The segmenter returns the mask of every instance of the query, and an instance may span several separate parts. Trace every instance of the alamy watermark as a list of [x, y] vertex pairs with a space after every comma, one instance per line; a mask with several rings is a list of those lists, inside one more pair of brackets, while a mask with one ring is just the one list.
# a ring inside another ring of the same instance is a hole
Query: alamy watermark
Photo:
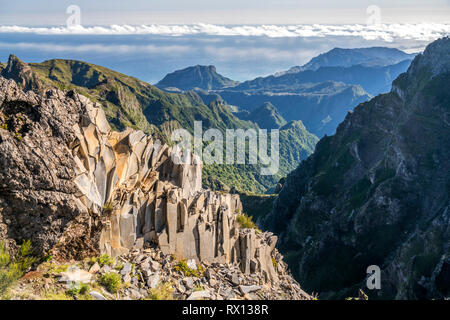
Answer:
[[368, 266], [366, 271], [369, 276], [368, 277], [366, 281], [366, 285], [369, 290], [377, 289], [381, 289], [381, 270], [379, 266], [375, 265], [371, 265], [369, 266]]
[[366, 12], [369, 15], [366, 21], [366, 24], [369, 25], [377, 25], [381, 24], [381, 9], [379, 6], [375, 5], [371, 5], [367, 7]]
[[77, 5], [71, 5], [67, 7], [66, 12], [66, 13], [70, 15], [67, 19], [66, 22], [67, 28], [70, 29], [72, 28], [81, 26], [81, 10], [79, 6]]
[[185, 163], [183, 164], [191, 163], [192, 159], [192, 149], [195, 156], [199, 158], [206, 164], [242, 164], [261, 165], [260, 171], [261, 175], [273, 175], [277, 173], [279, 169], [279, 129], [274, 129], [270, 130], [270, 145], [268, 133], [266, 129], [225, 129], [225, 138], [223, 132], [214, 128], [210, 128], [203, 133], [203, 126], [201, 121], [194, 121], [194, 136], [185, 129], [177, 129], [172, 132], [171, 137], [172, 142], [176, 142], [172, 155], [173, 162], [177, 164]]

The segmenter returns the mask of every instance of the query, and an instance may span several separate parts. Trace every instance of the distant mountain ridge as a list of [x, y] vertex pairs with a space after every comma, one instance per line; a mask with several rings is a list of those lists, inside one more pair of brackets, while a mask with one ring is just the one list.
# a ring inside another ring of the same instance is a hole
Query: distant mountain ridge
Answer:
[[[192, 67], [167, 75], [160, 83], [164, 83], [164, 89], [170, 91], [185, 90], [195, 90], [201, 97], [205, 103], [218, 99], [237, 107], [235, 115], [244, 120], [251, 120], [261, 123], [273, 121], [273, 115], [269, 112], [263, 113], [253, 112], [267, 102], [275, 106], [278, 114], [287, 121], [301, 120], [309, 131], [320, 137], [326, 135], [334, 134], [337, 125], [344, 120], [345, 115], [357, 105], [375, 95], [390, 91], [392, 80], [407, 69], [413, 56], [397, 49], [381, 47], [366, 48], [346, 49], [336, 48], [313, 58], [303, 66], [292, 68], [286, 72], [280, 72], [270, 76], [258, 78], [234, 84], [228, 82], [215, 88], [211, 85], [205, 85], [197, 79], [185, 82], [197, 74], [198, 67]], [[183, 77], [182, 82], [176, 75], [189, 73], [190, 77]], [[222, 78], [218, 74], [214, 71], [215, 77]], [[268, 118], [263, 119], [263, 115]]]
[[[254, 91], [243, 91], [223, 90], [217, 92], [223, 100], [232, 105], [239, 106], [240, 109], [252, 111], [266, 102], [269, 102], [277, 107], [278, 112], [286, 121], [301, 120], [309, 131], [320, 137], [326, 134], [330, 135], [334, 133], [337, 126], [345, 117], [345, 115], [360, 103], [368, 100], [371, 96], [358, 85], [351, 85], [341, 82], [327, 81], [316, 83], [307, 83], [298, 88], [297, 92], [273, 92], [262, 90]], [[203, 93], [198, 94], [203, 98]], [[242, 119], [250, 119], [247, 116]]]
[[215, 66], [211, 65], [207, 66], [197, 65], [195, 66], [189, 67], [166, 75], [163, 79], [156, 84], [157, 87], [164, 88], [177, 88], [186, 91], [195, 89], [214, 90], [221, 89], [237, 85], [239, 83], [223, 76], [217, 73]]
[[202, 99], [194, 92], [180, 93], [169, 93], [137, 79], [100, 66], [80, 61], [72, 60], [55, 59], [37, 63], [26, 63], [11, 54], [5, 67], [0, 71], [5, 78], [12, 79], [21, 84], [26, 89], [42, 89], [46, 87], [55, 87], [67, 90], [75, 90], [97, 102], [104, 104], [106, 116], [114, 128], [121, 129], [128, 127], [142, 130], [147, 133], [156, 132], [163, 135], [167, 135], [166, 128], [173, 126], [181, 126], [192, 132], [194, 119], [204, 121], [219, 129], [234, 128], [246, 128], [255, 127], [252, 123], [238, 119], [223, 104], [205, 105]]
[[360, 85], [365, 91], [372, 95], [390, 91], [392, 81], [401, 73], [405, 71], [410, 64], [410, 60], [406, 59], [392, 65], [382, 66], [365, 66], [361, 64], [349, 66], [322, 66], [315, 69], [308, 69], [297, 72], [292, 72], [277, 76], [270, 76], [249, 81], [244, 82], [233, 88], [233, 90], [252, 91], [264, 90], [274, 92], [291, 92], [302, 91], [303, 87], [311, 83], [317, 83], [331, 81], [342, 82], [348, 84]]
[[395, 48], [379, 47], [369, 47], [367, 48], [335, 48], [316, 57], [312, 58], [309, 62], [302, 66], [295, 66], [286, 71], [277, 73], [274, 75], [279, 76], [289, 73], [295, 73], [307, 70], [316, 70], [321, 67], [348, 67], [356, 65], [369, 66], [386, 66], [396, 64], [404, 60], [412, 60], [416, 54], [409, 54]]

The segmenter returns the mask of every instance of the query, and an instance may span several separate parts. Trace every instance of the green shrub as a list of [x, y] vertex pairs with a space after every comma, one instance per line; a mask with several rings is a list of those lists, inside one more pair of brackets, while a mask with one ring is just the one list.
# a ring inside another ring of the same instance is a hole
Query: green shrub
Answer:
[[188, 277], [190, 276], [197, 277], [201, 277], [205, 271], [205, 270], [203, 266], [199, 264], [197, 264], [197, 269], [193, 269], [188, 266], [187, 264], [187, 260], [184, 259], [184, 260], [179, 261], [177, 265], [174, 268], [175, 270], [180, 272], [184, 274], [184, 275]]
[[78, 284], [73, 284], [67, 291], [66, 289], [66, 294], [70, 296], [73, 296], [74, 297], [78, 295], [80, 291], [80, 285]]
[[52, 291], [45, 292], [44, 299], [47, 300], [60, 300], [58, 301], [65, 300], [73, 300], [73, 296], [68, 294], [65, 292], [61, 292], [54, 290], [50, 290]]
[[97, 263], [102, 267], [106, 265], [111, 266], [113, 266], [115, 262], [115, 259], [109, 255], [108, 254], [104, 254], [102, 255], [97, 257], [93, 257], [89, 258], [86, 260], [89, 266], [90, 267], [96, 263]]
[[278, 267], [278, 263], [274, 257], [272, 257], [272, 263], [275, 269], [276, 268]]
[[173, 300], [173, 290], [174, 292], [171, 282], [167, 282], [163, 284], [160, 283], [156, 288], [151, 289], [148, 291], [149, 295], [148, 300]]
[[37, 258], [31, 256], [32, 251], [31, 242], [28, 240], [23, 242], [18, 251], [15, 257], [12, 257], [3, 243], [0, 243], [0, 296], [2, 296], [7, 292], [8, 288], [24, 275], [27, 270], [37, 261]]
[[113, 209], [113, 206], [111, 202], [108, 202], [104, 204], [102, 212], [106, 214], [112, 213]]
[[58, 264], [51, 263], [49, 268], [48, 273], [53, 275], [57, 275], [59, 274], [67, 271], [69, 267], [69, 265], [65, 264], [58, 265]]
[[119, 290], [122, 284], [121, 276], [119, 274], [112, 272], [108, 272], [110, 273], [106, 273], [99, 278], [98, 283], [104, 287], [105, 287], [105, 289], [111, 293], [117, 293]]
[[105, 266], [106, 265], [112, 266], [113, 265], [115, 261], [113, 257], [112, 257], [107, 254], [105, 254], [98, 257], [97, 261], [101, 267]]
[[79, 295], [83, 295], [87, 294], [90, 290], [90, 288], [88, 284], [84, 284], [76, 283], [72, 285], [66, 292], [67, 295], [75, 297]]
[[81, 295], [87, 294], [90, 290], [90, 286], [87, 284], [81, 284], [79, 292], [80, 296]]
[[15, 138], [19, 141], [23, 140], [22, 139], [22, 135], [20, 133], [16, 132], [14, 135]]
[[252, 221], [252, 217], [244, 214], [238, 214], [236, 218], [237, 222], [241, 225], [242, 228], [247, 228], [259, 230], [255, 223]]
[[49, 254], [45, 255], [42, 259], [42, 262], [49, 262], [51, 261], [53, 257]]

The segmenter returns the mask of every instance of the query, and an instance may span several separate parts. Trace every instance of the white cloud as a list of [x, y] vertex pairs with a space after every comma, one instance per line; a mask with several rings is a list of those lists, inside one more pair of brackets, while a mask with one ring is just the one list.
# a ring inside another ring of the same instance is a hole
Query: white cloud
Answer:
[[238, 51], [235, 47], [222, 47], [218, 48], [213, 46], [207, 46], [201, 49], [209, 56], [214, 56], [217, 61], [228, 61], [231, 59], [239, 59], [242, 61], [248, 60], [253, 62], [256, 58], [271, 61], [294, 61], [300, 59], [305, 60], [317, 54], [317, 50], [299, 49], [295, 50], [287, 49], [263, 47], [257, 48], [240, 47]]
[[269, 37], [273, 38], [292, 37], [301, 37], [306, 38], [311, 37], [344, 36], [360, 37], [366, 40], [381, 40], [391, 42], [400, 39], [430, 41], [450, 34], [450, 24], [426, 23], [418, 24], [390, 24], [368, 25], [361, 24], [343, 25], [324, 25], [320, 24], [306, 25], [256, 25], [228, 26], [208, 24], [180, 25], [142, 25], [138, 26], [124, 25], [112, 25], [108, 27], [96, 26], [87, 27], [79, 26], [70, 28], [64, 27], [33, 27], [11, 26], [0, 26], [0, 33], [28, 33], [58, 35], [160, 35], [172, 36], [193, 35], [240, 36]]
[[109, 53], [133, 53], [137, 51], [147, 53], [160, 53], [182, 54], [192, 49], [188, 46], [172, 45], [156, 46], [158, 45], [116, 45], [94, 44], [84, 44], [64, 45], [52, 43], [44, 43], [22, 42], [14, 43], [0, 42], [0, 48], [5, 48], [10, 49], [14, 48], [23, 49], [33, 49], [56, 52], [86, 52]]

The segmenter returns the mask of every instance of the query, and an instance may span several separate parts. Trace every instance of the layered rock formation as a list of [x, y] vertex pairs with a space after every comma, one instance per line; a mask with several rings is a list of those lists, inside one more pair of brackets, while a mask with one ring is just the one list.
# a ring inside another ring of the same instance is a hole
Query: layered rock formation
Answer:
[[[420, 299], [448, 297], [450, 288], [450, 199], [450, 93], [448, 89], [450, 78], [450, 38], [443, 38], [429, 45], [423, 54], [416, 56], [407, 72], [399, 76], [393, 83], [391, 92], [377, 97], [356, 107], [339, 126], [335, 136], [325, 137], [318, 142], [315, 152], [288, 176], [270, 214], [265, 221], [265, 226], [280, 236], [280, 248], [298, 281], [308, 290], [315, 290], [322, 298], [343, 298], [356, 295], [359, 289], [363, 289], [371, 298]], [[366, 290], [367, 268], [370, 264], [381, 267], [381, 290]]]
[[[164, 254], [173, 254], [178, 259], [190, 259], [210, 263], [228, 263], [238, 265], [244, 274], [260, 273], [267, 282], [278, 282], [278, 273], [273, 259], [281, 259], [274, 248], [278, 237], [251, 229], [242, 229], [236, 221], [237, 214], [243, 212], [239, 197], [201, 189], [201, 160], [191, 157], [156, 141], [142, 132], [130, 129], [120, 133], [111, 131], [101, 106], [76, 93], [51, 90], [42, 95], [29, 91], [25, 93], [14, 82], [0, 77], [0, 216], [0, 239], [9, 241], [11, 245], [23, 239], [30, 239], [39, 253], [49, 252], [60, 258], [80, 258], [101, 252], [116, 256], [125, 254], [131, 249], [154, 243]], [[176, 160], [182, 157], [189, 159], [180, 165]]]

